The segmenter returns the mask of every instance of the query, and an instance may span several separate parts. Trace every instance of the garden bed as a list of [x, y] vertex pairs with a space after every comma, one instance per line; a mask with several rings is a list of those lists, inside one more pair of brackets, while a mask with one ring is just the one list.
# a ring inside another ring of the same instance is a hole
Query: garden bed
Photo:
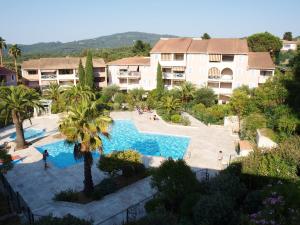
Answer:
[[106, 178], [103, 180], [98, 184], [94, 186], [94, 192], [92, 193], [88, 196], [82, 191], [77, 192], [71, 189], [57, 193], [54, 198], [55, 201], [64, 201], [85, 204], [89, 203], [93, 201], [100, 200], [105, 196], [116, 192], [122, 189], [123, 188], [135, 183], [136, 182], [145, 178], [150, 174], [146, 170], [145, 172], [139, 173], [129, 177], [126, 177], [122, 175], [117, 176], [109, 178]]

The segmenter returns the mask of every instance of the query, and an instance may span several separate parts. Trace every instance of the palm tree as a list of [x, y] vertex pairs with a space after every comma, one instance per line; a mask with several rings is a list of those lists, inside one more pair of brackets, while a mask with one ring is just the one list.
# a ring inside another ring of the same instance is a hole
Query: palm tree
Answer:
[[18, 44], [15, 44], [11, 46], [8, 51], [9, 55], [14, 58], [15, 69], [16, 75], [16, 80], [18, 83], [18, 75], [17, 60], [18, 57], [21, 56], [21, 49], [16, 45]]
[[91, 171], [91, 167], [93, 162], [92, 151], [99, 150], [102, 154], [102, 142], [101, 137], [98, 135], [101, 134], [108, 136], [108, 127], [112, 120], [108, 117], [101, 115], [99, 115], [96, 109], [96, 102], [85, 101], [81, 101], [81, 102], [70, 107], [69, 111], [67, 115], [61, 122], [59, 126], [59, 131], [65, 136], [67, 143], [74, 143], [74, 155], [75, 159], [84, 158], [84, 192], [89, 195], [93, 190], [93, 183]]
[[87, 86], [78, 84], [78, 85], [71, 87], [73, 88], [68, 89], [65, 91], [65, 95], [66, 101], [75, 104], [79, 103], [82, 101], [90, 100], [94, 100], [95, 98], [95, 94], [93, 93], [91, 88]]
[[175, 98], [172, 96], [164, 96], [161, 100], [161, 101], [158, 108], [163, 110], [166, 114], [170, 116], [171, 115], [175, 112], [178, 112], [181, 107], [180, 100]]
[[11, 116], [16, 129], [16, 145], [17, 149], [21, 149], [26, 146], [25, 137], [24, 139], [23, 120], [32, 118], [32, 112], [34, 108], [39, 108], [43, 109], [43, 106], [40, 101], [40, 95], [33, 89], [28, 88], [22, 85], [19, 86], [1, 87], [0, 92], [0, 99], [3, 106], [1, 113], [4, 112], [6, 116], [6, 123], [8, 117]]
[[0, 54], [1, 66], [3, 66], [3, 50], [7, 48], [7, 46], [5, 40], [5, 38], [4, 40], [1, 36], [0, 39]]
[[181, 84], [180, 89], [182, 103], [182, 105], [183, 103], [186, 108], [186, 105], [194, 96], [196, 89], [195, 85], [193, 83], [189, 82], [185, 82]]
[[60, 85], [56, 82], [51, 82], [48, 89], [46, 90], [45, 91], [45, 96], [55, 102], [57, 102], [59, 99], [62, 92]]

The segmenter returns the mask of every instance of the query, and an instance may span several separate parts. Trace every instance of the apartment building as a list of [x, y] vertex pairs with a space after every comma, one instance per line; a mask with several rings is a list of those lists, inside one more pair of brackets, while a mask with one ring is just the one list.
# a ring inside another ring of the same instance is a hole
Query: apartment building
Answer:
[[146, 90], [150, 90], [155, 89], [156, 83], [155, 74], [151, 73], [150, 61], [150, 57], [128, 57], [130, 58], [125, 58], [107, 63], [108, 73], [108, 78], [109, 84], [114, 84], [119, 86], [121, 90], [130, 90], [136, 88], [142, 88]]
[[[250, 52], [247, 43], [246, 39], [216, 39], [202, 40], [199, 38], [161, 38], [152, 49], [150, 53], [150, 64], [144, 65], [144, 69], [140, 71], [139, 81], [135, 83], [135, 87], [140, 87], [147, 90], [156, 88], [156, 74], [158, 62], [161, 65], [163, 74], [164, 83], [166, 88], [171, 89], [179, 86], [182, 82], [187, 81], [194, 83], [198, 87], [202, 87], [207, 86], [213, 89], [219, 98], [220, 102], [224, 102], [228, 101], [234, 89], [243, 85], [246, 85], [252, 88], [256, 87], [263, 83], [274, 74], [275, 66], [271, 58], [269, 53], [265, 52], [260, 53]], [[109, 84], [119, 84], [121, 68], [111, 68], [112, 64], [108, 64], [108, 69], [110, 72], [110, 77]], [[129, 89], [127, 82], [123, 81], [123, 89]], [[124, 59], [122, 66], [129, 66]], [[144, 76], [144, 70], [147, 75]]]
[[[64, 86], [76, 85], [79, 81], [78, 72], [78, 67], [80, 59], [79, 57], [61, 57], [59, 58], [44, 58], [27, 60], [22, 63], [21, 69], [23, 82], [29, 87], [42, 88], [46, 87], [52, 82], [56, 82], [61, 85]], [[106, 67], [105, 63], [103, 59], [93, 59], [93, 63], [94, 77], [95, 87], [104, 87], [107, 85], [106, 74]], [[86, 58], [81, 58], [83, 65], [85, 65]]]
[[13, 71], [4, 67], [1, 67], [0, 65], [0, 87], [1, 85], [8, 86], [16, 86], [17, 84], [16, 77], [16, 73]]

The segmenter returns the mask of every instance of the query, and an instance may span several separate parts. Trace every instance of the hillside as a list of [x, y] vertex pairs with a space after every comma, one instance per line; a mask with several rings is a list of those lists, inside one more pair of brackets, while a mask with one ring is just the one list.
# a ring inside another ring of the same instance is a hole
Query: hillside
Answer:
[[28, 45], [20, 45], [23, 55], [32, 54], [57, 54], [61, 55], [70, 54], [80, 53], [83, 49], [91, 48], [95, 49], [110, 48], [116, 48], [126, 46], [132, 46], [135, 40], [141, 40], [149, 43], [152, 45], [162, 37], [175, 37], [177, 36], [138, 32], [124, 32], [126, 33], [121, 33], [98, 37], [93, 39], [88, 39], [82, 40], [63, 43], [61, 42], [55, 42], [39, 43]]

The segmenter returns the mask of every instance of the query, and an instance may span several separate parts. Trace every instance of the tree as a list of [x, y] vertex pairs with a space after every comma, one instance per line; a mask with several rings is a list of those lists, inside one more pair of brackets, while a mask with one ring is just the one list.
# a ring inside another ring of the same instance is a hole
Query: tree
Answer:
[[118, 93], [120, 89], [119, 86], [115, 85], [111, 85], [109, 86], [108, 86], [102, 89], [101, 96], [101, 100], [102, 98], [103, 102], [107, 103], [113, 101], [113, 99], [116, 93]]
[[172, 96], [164, 96], [163, 98], [162, 96], [161, 102], [159, 104], [158, 108], [162, 110], [169, 116], [177, 112], [178, 112], [181, 107], [180, 100], [175, 98]]
[[66, 101], [73, 104], [77, 104], [81, 102], [82, 101], [91, 101], [95, 99], [95, 94], [94, 94], [89, 86], [79, 84], [75, 86], [72, 86], [72, 88], [68, 89], [64, 92], [64, 94]]
[[151, 49], [151, 47], [149, 43], [146, 43], [140, 40], [137, 40], [134, 45], [132, 50], [135, 55], [149, 55], [149, 53]]
[[93, 66], [92, 55], [91, 51], [89, 51], [86, 58], [85, 73], [85, 85], [89, 86], [92, 90], [94, 87], [94, 79]]
[[5, 114], [7, 119], [10, 115], [11, 117], [16, 129], [16, 145], [17, 149], [23, 149], [26, 145], [24, 136], [23, 121], [26, 119], [30, 119], [32, 115], [33, 108], [39, 108], [44, 109], [40, 101], [40, 95], [33, 89], [28, 88], [24, 86], [20, 85], [21, 86], [1, 87], [0, 93], [0, 99], [4, 107], [3, 106], [2, 110]]
[[209, 107], [215, 104], [216, 104], [217, 98], [216, 94], [214, 92], [211, 88], [205, 87], [203, 88], [197, 89], [194, 94], [194, 101], [193, 99], [194, 105], [201, 103], [203, 104], [207, 107]]
[[56, 113], [63, 112], [65, 108], [65, 104], [66, 105], [63, 98], [63, 91], [60, 85], [56, 82], [51, 82], [48, 89], [45, 90], [45, 97], [52, 100], [51, 107], [51, 113]]
[[166, 208], [172, 211], [177, 211], [181, 203], [187, 195], [193, 193], [197, 190], [198, 184], [195, 173], [193, 173], [189, 166], [186, 165], [185, 161], [181, 160], [174, 161], [173, 159], [168, 159], [162, 163], [160, 167], [155, 170], [152, 176], [151, 184], [158, 192], [158, 198], [161, 198], [165, 203]]
[[81, 58], [79, 62], [78, 71], [79, 81], [81, 85], [86, 85], [86, 80], [85, 73], [82, 63]]
[[162, 75], [162, 71], [160, 63], [158, 63], [157, 70], [157, 83], [156, 88], [159, 95], [161, 95], [163, 93], [164, 89], [164, 85]]
[[200, 38], [205, 39], [211, 39], [210, 35], [208, 33], [204, 33], [202, 37]]
[[101, 138], [99, 134], [103, 135], [108, 136], [107, 130], [110, 123], [111, 123], [111, 119], [105, 116], [99, 115], [96, 109], [96, 102], [86, 101], [81, 101], [81, 102], [70, 107], [67, 115], [62, 121], [59, 126], [59, 130], [65, 137], [67, 142], [74, 144], [74, 155], [75, 159], [84, 159], [84, 191], [86, 195], [91, 194], [94, 188], [91, 171], [91, 167], [93, 162], [92, 152], [97, 150], [102, 154], [102, 142]]
[[292, 32], [285, 32], [283, 36], [283, 40], [292, 41], [293, 39]]
[[183, 104], [185, 105], [186, 108], [186, 105], [194, 96], [196, 89], [195, 85], [193, 83], [189, 82], [183, 82], [180, 86], [180, 91], [182, 103]]
[[242, 116], [248, 115], [251, 111], [251, 107], [252, 105], [250, 97], [245, 91], [239, 90], [234, 90], [233, 94], [230, 99], [230, 103], [229, 103], [231, 107], [233, 112], [238, 116], [239, 120], [239, 126], [240, 128], [240, 123]]
[[18, 83], [18, 74], [17, 59], [20, 55], [21, 57], [21, 49], [16, 45], [18, 44], [15, 44], [11, 46], [8, 51], [9, 55], [14, 58], [15, 69], [16, 75], [16, 80]]
[[2, 63], [0, 65], [3, 66], [3, 50], [7, 48], [7, 46], [5, 41], [6, 40], [1, 37], [0, 38], [0, 61], [1, 59], [0, 63]]
[[277, 37], [267, 32], [263, 32], [265, 33], [260, 33], [254, 34], [248, 37], [247, 40], [249, 48], [254, 52], [270, 52], [271, 56], [272, 56], [273, 60], [275, 60], [279, 53], [282, 47], [282, 41]]

